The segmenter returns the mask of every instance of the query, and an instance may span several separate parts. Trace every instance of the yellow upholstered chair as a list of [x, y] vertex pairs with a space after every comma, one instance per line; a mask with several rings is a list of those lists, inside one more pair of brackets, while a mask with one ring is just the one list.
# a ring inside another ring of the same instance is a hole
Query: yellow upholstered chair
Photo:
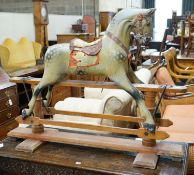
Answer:
[[29, 41], [27, 38], [23, 37], [18, 41], [20, 42], [16, 43], [11, 39], [9, 38], [4, 41], [2, 45], [0, 45], [0, 55], [1, 65], [5, 70], [9, 72], [14, 71], [18, 69], [35, 66], [36, 64], [36, 60], [40, 58], [41, 46], [39, 43]]

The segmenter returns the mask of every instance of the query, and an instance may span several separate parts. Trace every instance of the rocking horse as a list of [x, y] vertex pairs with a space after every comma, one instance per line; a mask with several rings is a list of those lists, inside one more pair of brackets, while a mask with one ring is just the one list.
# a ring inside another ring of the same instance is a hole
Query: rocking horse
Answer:
[[45, 65], [44, 72], [43, 76], [40, 82], [37, 86], [34, 91], [31, 99], [29, 103], [29, 109], [23, 109], [22, 113], [23, 119], [27, 118], [31, 114], [35, 104], [36, 99], [43, 89], [48, 87], [47, 95], [44, 104], [48, 107], [50, 100], [51, 96], [51, 92], [53, 85], [63, 80], [65, 76], [69, 74], [78, 75], [82, 74], [97, 75], [104, 75], [108, 77], [126, 91], [135, 99], [139, 109], [141, 117], [145, 117], [144, 128], [151, 132], [155, 132], [155, 123], [151, 114], [146, 107], [144, 102], [143, 97], [139, 91], [134, 87], [132, 83], [142, 83], [135, 75], [132, 69], [128, 64], [129, 42], [129, 36], [130, 32], [139, 33], [143, 35], [149, 34], [150, 28], [150, 21], [155, 9], [124, 9], [117, 14], [112, 20], [107, 29], [104, 36], [100, 39], [91, 43], [88, 43], [78, 39], [73, 40], [70, 44], [57, 44], [53, 46], [49, 47], [45, 55], [44, 61]]

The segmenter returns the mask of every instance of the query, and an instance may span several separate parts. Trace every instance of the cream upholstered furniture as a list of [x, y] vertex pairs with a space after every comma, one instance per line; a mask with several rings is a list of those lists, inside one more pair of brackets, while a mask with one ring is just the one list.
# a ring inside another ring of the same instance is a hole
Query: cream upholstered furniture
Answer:
[[13, 39], [7, 38], [0, 46], [0, 59], [2, 68], [8, 72], [14, 71], [18, 69], [35, 66], [36, 64], [36, 60], [40, 58], [41, 46], [39, 43], [29, 41], [27, 38], [23, 37], [16, 43], [12, 40]]
[[[91, 88], [87, 88], [87, 86], [84, 90], [84, 98], [80, 98], [72, 97], [67, 98], [63, 101], [60, 101], [55, 104], [55, 109], [59, 110], [63, 110], [81, 112], [85, 112], [102, 114], [123, 115], [127, 115], [134, 116], [134, 110], [135, 106], [133, 102], [132, 98], [128, 93], [123, 90], [119, 89], [111, 89]], [[66, 116], [58, 114], [55, 114], [53, 117], [54, 120], [60, 121], [79, 122], [83, 123], [99, 125], [104, 124], [102, 125], [116, 126], [129, 127], [129, 124], [126, 122], [115, 121], [103, 119], [98, 119], [81, 117], [77, 116]], [[145, 83], [149, 83], [150, 80], [152, 76], [150, 71], [147, 69], [143, 68], [136, 72], [136, 75]]]

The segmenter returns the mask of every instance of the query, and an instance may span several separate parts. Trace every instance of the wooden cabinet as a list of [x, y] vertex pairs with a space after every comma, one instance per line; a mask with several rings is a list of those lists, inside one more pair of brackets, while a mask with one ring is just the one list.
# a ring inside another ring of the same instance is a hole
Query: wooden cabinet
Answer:
[[107, 28], [110, 22], [114, 16], [116, 14], [113, 12], [100, 12], [99, 17], [99, 19], [101, 27], [101, 31], [106, 31]]
[[17, 88], [15, 83], [10, 83], [9, 80], [9, 76], [5, 73], [3, 69], [0, 68], [0, 140], [6, 137], [7, 132], [8, 132], [13, 129], [18, 125], [16, 121], [15, 122], [15, 117], [19, 115], [18, 105], [17, 92]]

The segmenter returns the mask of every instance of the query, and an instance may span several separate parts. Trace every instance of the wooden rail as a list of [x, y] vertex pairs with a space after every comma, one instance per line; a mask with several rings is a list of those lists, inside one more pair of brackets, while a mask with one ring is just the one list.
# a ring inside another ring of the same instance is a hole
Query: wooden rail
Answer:
[[[113, 120], [129, 122], [144, 122], [145, 120], [145, 118], [132, 116], [114, 115], [105, 114], [89, 113], [83, 112], [67, 111], [61, 110], [57, 110], [52, 107], [45, 107], [41, 109], [43, 111], [44, 115], [52, 115], [56, 114], [67, 115], [71, 115], [72, 117], [77, 116], [88, 117], [93, 118], [97, 118]], [[156, 118], [155, 120], [156, 126], [164, 127], [168, 127], [172, 125], [173, 123], [169, 120], [168, 119], [164, 119]]]
[[[116, 89], [123, 89], [115, 83], [113, 82], [106, 82], [92, 81], [74, 80], [65, 80], [57, 84], [57, 86], [63, 86], [82, 87], [99, 88]], [[162, 92], [163, 90], [163, 86], [154, 84], [132, 84], [141, 91], [145, 92]], [[14, 77], [10, 78], [10, 81], [16, 83], [24, 83], [33, 85], [37, 85], [40, 82], [41, 78], [23, 77]], [[167, 86], [166, 91], [167, 92], [175, 93], [186, 92], [187, 90], [187, 88], [183, 86]]]

